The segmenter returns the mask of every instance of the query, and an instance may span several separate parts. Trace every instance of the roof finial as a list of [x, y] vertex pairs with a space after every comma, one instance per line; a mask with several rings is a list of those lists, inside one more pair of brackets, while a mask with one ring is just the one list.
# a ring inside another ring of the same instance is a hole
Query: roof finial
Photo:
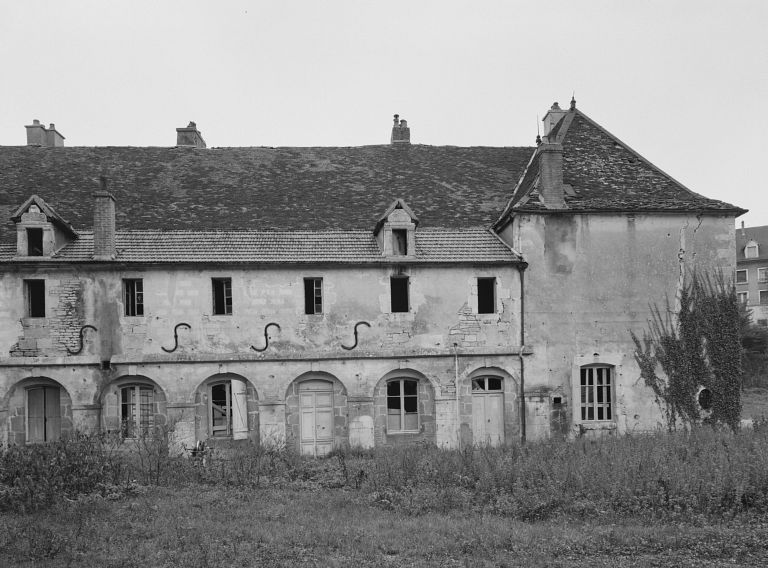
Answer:
[[536, 142], [537, 146], [541, 144], [542, 140], [540, 134], [539, 116], [537, 113], [537, 131]]
[[572, 98], [570, 102], [570, 110], [576, 110], [575, 89], [572, 94]]

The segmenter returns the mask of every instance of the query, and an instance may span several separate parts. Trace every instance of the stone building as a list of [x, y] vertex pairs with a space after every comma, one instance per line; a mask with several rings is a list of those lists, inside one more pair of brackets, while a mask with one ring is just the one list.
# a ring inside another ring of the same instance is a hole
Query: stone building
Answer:
[[745, 227], [743, 221], [741, 227], [736, 232], [736, 268], [735, 279], [737, 291], [740, 301], [747, 305], [751, 313], [753, 322], [768, 327], [768, 226]]
[[691, 192], [577, 110], [573, 101], [568, 111], [555, 104], [544, 118], [544, 135], [535, 147], [437, 147], [411, 144], [409, 126], [396, 115], [390, 145], [343, 148], [208, 148], [194, 122], [178, 130], [175, 147], [66, 147], [54, 126], [28, 125], [28, 146], [0, 148], [0, 276], [0, 439], [13, 443], [50, 441], [75, 430], [108, 430], [129, 438], [167, 426], [181, 444], [283, 443], [311, 455], [323, 455], [335, 447], [392, 445], [420, 441], [451, 447], [509, 443], [522, 437], [654, 429], [660, 417], [649, 392], [641, 385], [629, 332], [645, 328], [650, 303], [675, 294], [688, 267], [735, 269], [734, 218], [744, 210]]

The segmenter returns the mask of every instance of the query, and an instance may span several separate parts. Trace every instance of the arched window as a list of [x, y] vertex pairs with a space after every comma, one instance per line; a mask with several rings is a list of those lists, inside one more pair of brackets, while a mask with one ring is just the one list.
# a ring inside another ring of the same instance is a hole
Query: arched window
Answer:
[[600, 365], [581, 366], [580, 375], [580, 408], [582, 421], [604, 421], [613, 420], [612, 400], [613, 396], [613, 374], [612, 367]]
[[398, 378], [387, 381], [387, 432], [419, 432], [418, 398], [418, 381], [413, 379]]
[[135, 438], [148, 435], [154, 425], [155, 407], [155, 394], [153, 386], [138, 384], [121, 386], [120, 391], [120, 407], [121, 435], [125, 438]]

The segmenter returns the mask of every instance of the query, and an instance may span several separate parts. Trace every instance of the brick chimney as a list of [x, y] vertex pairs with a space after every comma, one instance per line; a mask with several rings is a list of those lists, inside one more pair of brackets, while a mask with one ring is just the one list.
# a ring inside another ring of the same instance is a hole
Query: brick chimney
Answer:
[[63, 147], [65, 138], [56, 130], [55, 126], [52, 122], [48, 129], [35, 118], [32, 125], [24, 126], [27, 130], [27, 146], [56, 147]]
[[565, 187], [563, 181], [563, 149], [562, 144], [556, 143], [544, 142], [538, 146], [539, 158], [539, 170], [540, 174], [539, 183], [539, 194], [541, 203], [549, 209], [563, 209], [567, 208], [564, 198], [565, 194]]
[[560, 109], [558, 102], [554, 102], [551, 108], [547, 112], [542, 120], [543, 124], [543, 131], [542, 136], [546, 137], [554, 127], [565, 115], [567, 111]]
[[94, 260], [114, 260], [116, 257], [116, 251], [115, 234], [116, 230], [115, 217], [115, 199], [107, 190], [107, 180], [103, 175], [100, 179], [101, 186], [99, 191], [97, 191], [92, 195], [95, 199], [94, 216]]
[[410, 144], [410, 131], [406, 120], [400, 120], [398, 114], [394, 114], [394, 123], [391, 136], [391, 144]]
[[186, 128], [177, 128], [177, 141], [176, 145], [180, 147], [194, 147], [203, 149], [207, 147], [205, 142], [199, 130], [198, 130], [195, 122], [190, 121]]

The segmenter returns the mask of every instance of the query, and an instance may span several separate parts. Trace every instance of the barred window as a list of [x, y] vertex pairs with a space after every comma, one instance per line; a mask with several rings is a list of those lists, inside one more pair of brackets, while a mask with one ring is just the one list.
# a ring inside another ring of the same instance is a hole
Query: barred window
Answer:
[[612, 368], [607, 366], [587, 366], [581, 368], [580, 379], [580, 395], [581, 421], [613, 420], [612, 405]]

